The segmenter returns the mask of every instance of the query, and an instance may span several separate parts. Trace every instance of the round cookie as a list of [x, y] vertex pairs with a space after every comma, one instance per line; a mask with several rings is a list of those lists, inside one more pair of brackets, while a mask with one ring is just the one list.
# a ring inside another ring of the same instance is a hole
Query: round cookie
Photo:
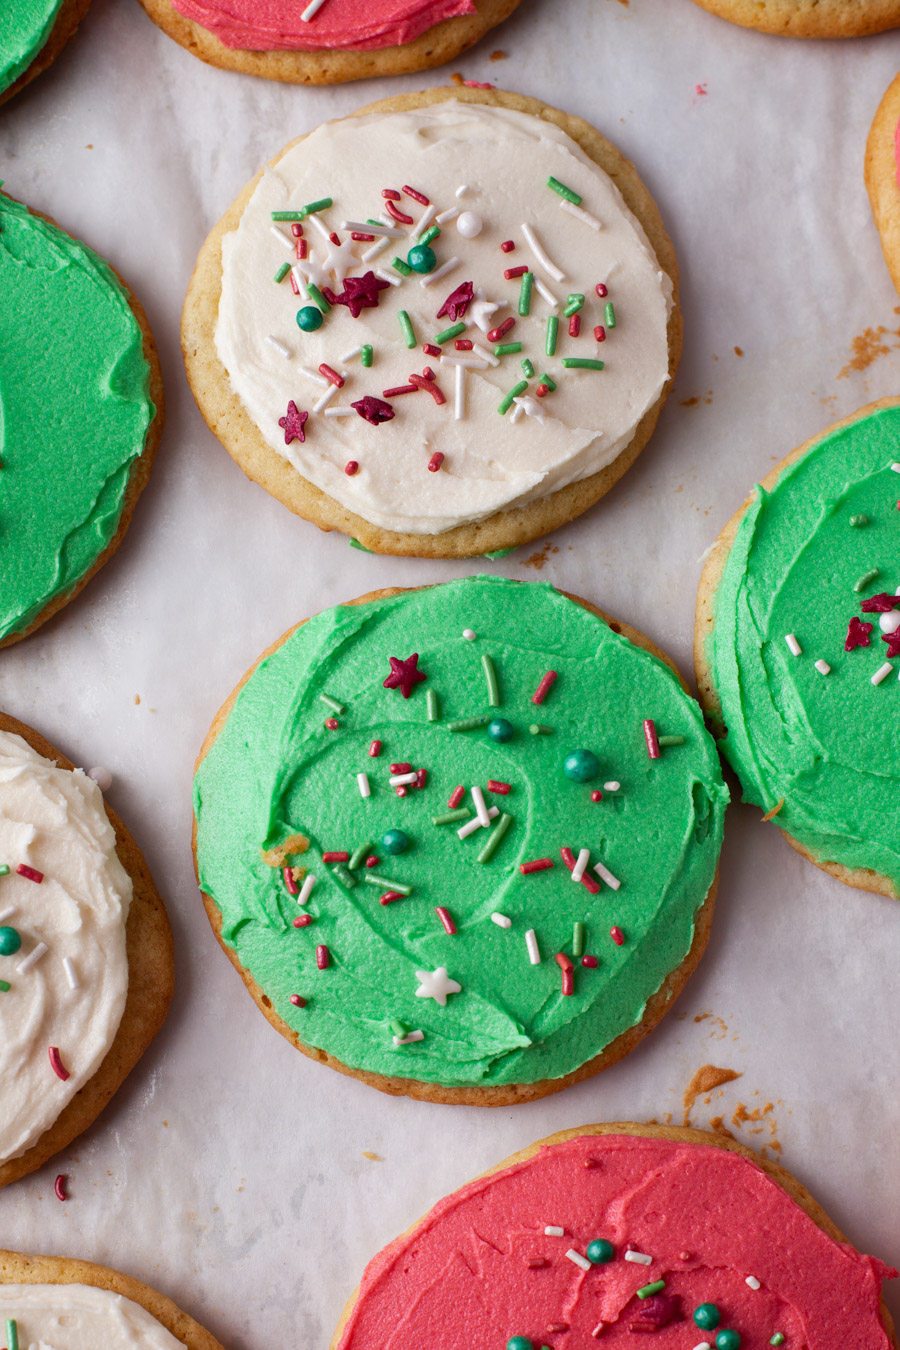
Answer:
[[174, 974], [172, 936], [164, 906], [138, 846], [118, 816], [104, 804], [98, 787], [34, 730], [0, 712], [0, 861], [7, 870], [0, 878], [0, 1187], [27, 1175], [64, 1148], [94, 1121], [155, 1037], [164, 1021], [172, 995]]
[[0, 105], [12, 97], [51, 65], [76, 32], [90, 5], [90, 0], [4, 0], [3, 14], [4, 24], [0, 34]]
[[147, 479], [163, 426], [162, 383], [155, 346], [143, 310], [111, 267], [49, 219], [0, 193], [0, 575], [0, 647], [18, 641], [35, 630], [77, 594], [120, 544]]
[[[209, 427], [247, 475], [298, 514], [327, 530], [342, 530], [376, 553], [464, 558], [516, 546], [546, 534], [594, 505], [630, 466], [651, 435], [680, 355], [681, 323], [674, 253], [652, 200], [629, 162], [589, 124], [532, 99], [497, 91], [452, 88], [394, 97], [295, 141], [249, 184], [215, 228], [202, 248], [183, 309], [182, 342], [189, 382]], [[366, 225], [373, 213], [388, 223], [374, 244], [335, 232], [345, 222]], [[334, 164], [353, 162], [353, 189], [342, 190]], [[327, 202], [300, 221], [271, 220]]]
[[512, 13], [521, 0], [379, 0], [361, 5], [358, 0], [329, 0], [306, 22], [301, 18], [309, 6], [282, 0], [148, 0], [139, 0], [149, 17], [167, 34], [194, 55], [212, 65], [278, 81], [310, 85], [321, 85], [414, 72], [447, 63], [469, 48]]
[[768, 33], [801, 38], [842, 38], [874, 34], [900, 26], [900, 0], [694, 0], [703, 8], [736, 24]]
[[475, 577], [414, 591], [382, 591], [325, 612], [293, 629], [264, 653], [217, 715], [197, 762], [194, 791], [196, 865], [207, 911], [218, 938], [267, 1019], [303, 1053], [384, 1091], [437, 1102], [500, 1106], [536, 1099], [600, 1071], [630, 1052], [669, 1009], [706, 947], [712, 916], [726, 794], [712, 740], [673, 668], [644, 636], [545, 584]]
[[873, 120], [867, 140], [865, 160], [865, 181], [875, 221], [879, 231], [884, 256], [894, 285], [900, 292], [900, 75], [887, 88]]
[[68, 1257], [39, 1256], [0, 1250], [0, 1325], [7, 1327], [7, 1345], [11, 1346], [9, 1324], [13, 1321], [19, 1346], [42, 1345], [50, 1334], [54, 1350], [84, 1350], [101, 1346], [106, 1350], [223, 1350], [211, 1334], [162, 1294], [147, 1285], [116, 1270]]
[[894, 608], [893, 593], [900, 590], [897, 547], [900, 464], [896, 460], [900, 421], [900, 401], [892, 399], [871, 404], [802, 445], [776, 466], [718, 536], [703, 571], [698, 596], [694, 651], [699, 692], [722, 750], [741, 782], [744, 799], [762, 808], [799, 852], [831, 875], [858, 888], [900, 898], [900, 852], [892, 822], [900, 777], [900, 753], [888, 729], [899, 694], [895, 658], [900, 652], [900, 600]]
[[330, 1350], [390, 1350], [424, 1341], [440, 1350], [486, 1345], [521, 1350], [591, 1344], [594, 1337], [610, 1348], [634, 1346], [634, 1334], [651, 1334], [656, 1345], [704, 1350], [756, 1350], [769, 1345], [820, 1350], [887, 1350], [898, 1345], [891, 1317], [881, 1297], [882, 1279], [896, 1277], [896, 1270], [855, 1250], [801, 1184], [785, 1169], [722, 1135], [691, 1129], [625, 1122], [565, 1130], [523, 1150], [443, 1200], [371, 1261], [342, 1315]]

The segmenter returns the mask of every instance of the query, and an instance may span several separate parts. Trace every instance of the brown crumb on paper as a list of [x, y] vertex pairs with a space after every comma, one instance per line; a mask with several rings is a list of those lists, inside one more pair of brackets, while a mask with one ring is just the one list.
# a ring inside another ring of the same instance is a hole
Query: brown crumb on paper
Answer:
[[362, 1152], [362, 1156], [373, 1161], [384, 1161], [383, 1157], [371, 1151], [363, 1150]]
[[716, 1116], [711, 1118], [709, 1124], [712, 1131], [733, 1140], [736, 1138], [733, 1132], [724, 1125], [724, 1116]]
[[521, 565], [533, 568], [540, 572], [549, 560], [550, 555], [558, 553], [559, 549], [548, 540], [539, 551], [537, 551], [524, 560]]
[[464, 83], [464, 77], [461, 72], [455, 72], [450, 75], [451, 83], [457, 86], [462, 86]]
[[702, 403], [708, 406], [713, 402], [713, 390], [708, 390], [704, 396], [695, 395], [683, 400], [678, 401], [681, 407], [694, 407], [698, 406]]
[[141, 702], [141, 698], [139, 694], [134, 694], [134, 704], [139, 706]]
[[741, 1073], [733, 1070], [712, 1065], [704, 1065], [695, 1072], [684, 1094], [683, 1101], [684, 1112], [683, 1121], [684, 1126], [691, 1124], [691, 1113], [698, 1096], [706, 1096], [718, 1088], [741, 1077]]
[[491, 53], [489, 57], [490, 61], [494, 62], [506, 59], [508, 58], [508, 53], [501, 49], [498, 49]]
[[846, 378], [851, 374], [865, 371], [879, 358], [900, 347], [900, 340], [889, 343], [888, 338], [900, 339], [900, 329], [890, 331], [883, 325], [867, 328], [851, 340], [851, 360], [838, 372], [837, 379]]
[[743, 349], [738, 346], [734, 346], [734, 354], [739, 357], [743, 357], [744, 353]]

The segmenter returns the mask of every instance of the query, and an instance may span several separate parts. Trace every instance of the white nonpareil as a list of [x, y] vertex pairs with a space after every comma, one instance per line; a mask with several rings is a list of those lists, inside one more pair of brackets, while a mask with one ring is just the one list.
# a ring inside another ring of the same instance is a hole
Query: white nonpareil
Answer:
[[5, 1325], [8, 1320], [16, 1321], [20, 1348], [41, 1346], [46, 1350], [119, 1350], [183, 1350], [183, 1345], [155, 1318], [140, 1305], [110, 1290], [79, 1284], [5, 1284], [0, 1287], [0, 1324]]

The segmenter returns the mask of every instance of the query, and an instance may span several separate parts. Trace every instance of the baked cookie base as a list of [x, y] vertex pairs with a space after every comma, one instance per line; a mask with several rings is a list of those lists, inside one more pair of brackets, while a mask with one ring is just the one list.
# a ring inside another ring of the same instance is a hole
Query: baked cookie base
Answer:
[[871, 206], [880, 237], [883, 253], [895, 288], [900, 292], [900, 192], [895, 144], [895, 137], [900, 115], [900, 74], [885, 92], [871, 125], [866, 146], [864, 175]]
[[227, 47], [206, 28], [178, 13], [170, 0], [139, 0], [146, 13], [164, 32], [192, 54], [208, 64], [276, 81], [310, 85], [323, 85], [416, 72], [449, 62], [473, 45], [515, 10], [522, 0], [478, 0], [478, 14], [444, 20], [409, 43], [372, 50], [343, 50], [303, 51], [234, 49]]
[[[162, 377], [157, 348], [145, 311], [116, 269], [104, 259], [123, 288], [130, 307], [141, 330], [143, 342], [143, 353], [149, 367], [149, 394], [156, 411], [146, 433], [143, 451], [134, 461], [129, 477], [120, 518], [116, 532], [104, 550], [70, 590], [53, 597], [24, 630], [6, 635], [0, 642], [0, 648], [11, 646], [32, 634], [78, 595], [91, 579], [119, 548], [130, 524], [136, 504], [147, 483], [160, 440], [165, 419], [165, 404]], [[54, 218], [30, 208], [28, 212], [66, 233]]]
[[[694, 665], [699, 699], [706, 713], [711, 732], [719, 740], [726, 734], [720, 701], [713, 682], [711, 669], [707, 656], [707, 642], [714, 629], [716, 593], [740, 522], [755, 498], [752, 492], [716, 538], [702, 572], [697, 597], [693, 646]], [[840, 864], [819, 859], [803, 844], [779, 826], [777, 814], [771, 818], [792, 848], [816, 866], [849, 886], [900, 900], [900, 893], [889, 878], [868, 869], [851, 869]], [[900, 398], [887, 398], [869, 404], [849, 416], [834, 423], [795, 449], [771, 470], [761, 481], [762, 488], [770, 491], [784, 470], [805, 454], [812, 446], [831, 433], [882, 408], [897, 406]]]
[[[166, 910], [142, 854], [130, 832], [110, 806], [103, 803], [116, 836], [116, 853], [133, 883], [133, 897], [126, 925], [126, 947], [129, 977], [125, 1007], [114, 1041], [93, 1077], [76, 1094], [53, 1123], [23, 1154], [0, 1164], [0, 1188], [31, 1173], [64, 1148], [93, 1123], [152, 1042], [165, 1020], [174, 989], [174, 958], [172, 934]], [[39, 754], [67, 770], [76, 767], [37, 732], [11, 716], [0, 712], [0, 731], [18, 734]]]
[[91, 0], [63, 0], [57, 19], [43, 47], [31, 63], [13, 83], [0, 92], [0, 104], [5, 103], [51, 65], [74, 36], [89, 8]]
[[[473, 1180], [481, 1179], [528, 1160], [544, 1147], [587, 1136], [622, 1135], [665, 1139], [674, 1142], [715, 1147], [738, 1154], [756, 1164], [804, 1210], [820, 1229], [835, 1241], [852, 1245], [801, 1183], [785, 1168], [760, 1155], [733, 1139], [714, 1133], [687, 1127], [646, 1125], [630, 1122], [611, 1122], [574, 1128], [555, 1133], [515, 1153]], [[330, 1345], [330, 1350], [336, 1350], [347, 1322], [357, 1302], [359, 1291], [358, 1285], [344, 1308]], [[881, 1320], [895, 1350], [899, 1345], [892, 1318], [882, 1297], [880, 1305]], [[400, 1237], [413, 1232], [424, 1216]]]
[[245, 474], [298, 515], [327, 531], [338, 530], [355, 538], [372, 552], [400, 556], [465, 558], [516, 547], [547, 535], [597, 503], [629, 468], [649, 440], [672, 383], [681, 354], [682, 328], [676, 257], [655, 203], [631, 163], [589, 123], [530, 98], [502, 91], [451, 87], [392, 97], [358, 110], [354, 115], [406, 111], [454, 99], [516, 110], [557, 125], [612, 178], [630, 210], [640, 221], [661, 265], [673, 283], [673, 305], [668, 324], [669, 376], [660, 398], [642, 417], [631, 441], [605, 469], [533, 502], [439, 534], [416, 534], [383, 530], [350, 511], [302, 477], [292, 465], [267, 445], [232, 388], [214, 345], [221, 289], [223, 237], [235, 229], [264, 171], [257, 173], [217, 224], [202, 247], [186, 296], [182, 318], [182, 348], [188, 379], [204, 420]]
[[0, 1284], [80, 1284], [104, 1289], [137, 1303], [160, 1322], [167, 1330], [189, 1350], [222, 1350], [221, 1345], [201, 1326], [166, 1297], [146, 1284], [115, 1270], [88, 1262], [65, 1257], [32, 1255], [0, 1249]]
[[[719, 875], [717, 867], [713, 882], [696, 915], [693, 942], [687, 955], [648, 1001], [641, 1021], [615, 1038], [605, 1049], [569, 1074], [559, 1078], [519, 1084], [463, 1087], [445, 1086], [402, 1077], [387, 1076], [347, 1066], [326, 1051], [305, 1044], [274, 1009], [268, 997], [222, 937], [222, 916], [213, 898], [201, 891], [201, 896], [214, 933], [260, 1010], [281, 1035], [308, 1057], [339, 1072], [358, 1079], [386, 1094], [444, 1104], [486, 1106], [506, 1106], [538, 1100], [594, 1075], [618, 1062], [633, 1050], [670, 1009], [702, 957], [710, 935]], [[300, 628], [305, 620], [288, 630], [264, 652], [244, 675], [216, 716], [197, 758], [195, 769], [201, 764], [223, 728], [238, 695], [258, 666]], [[628, 624], [617, 622], [588, 601], [560, 589], [560, 593], [602, 619], [614, 631], [668, 665], [688, 693], [684, 679], [670, 658], [645, 636]], [[390, 588], [373, 591], [347, 603], [353, 605], [364, 604], [417, 588]], [[197, 858], [197, 822], [194, 816], [192, 841], [195, 870], [199, 881]]]
[[900, 26], [900, 0], [694, 0], [704, 9], [736, 24], [767, 33], [802, 38], [841, 38], [874, 34]]

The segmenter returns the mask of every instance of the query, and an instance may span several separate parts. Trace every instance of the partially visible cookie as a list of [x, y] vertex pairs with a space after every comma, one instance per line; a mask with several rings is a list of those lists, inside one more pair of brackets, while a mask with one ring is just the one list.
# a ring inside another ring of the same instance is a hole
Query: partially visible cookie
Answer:
[[39, 1345], [64, 1350], [146, 1350], [223, 1350], [213, 1336], [160, 1292], [119, 1271], [73, 1258], [29, 1255], [12, 1251], [0, 1251], [0, 1325], [5, 1325], [7, 1350]]
[[0, 996], [0, 1187], [29, 1174], [66, 1146], [94, 1121], [150, 1044], [163, 1023], [172, 996], [174, 975], [172, 937], [165, 909], [140, 850], [125, 825], [103, 801], [99, 788], [34, 730], [0, 712]]
[[879, 33], [900, 25], [900, 0], [695, 0], [701, 7], [736, 24], [769, 33], [800, 38], [841, 38]]
[[368, 0], [362, 7], [354, 0], [321, 0], [318, 5], [298, 0], [139, 0], [148, 15], [162, 30], [191, 53], [209, 64], [273, 80], [309, 85], [319, 85], [409, 73], [441, 65], [457, 57], [513, 12], [521, 0], [378, 0]]
[[0, 425], [4, 429], [0, 468], [0, 647], [22, 640], [73, 599], [120, 545], [149, 474], [163, 425], [162, 380], [155, 346], [143, 308], [110, 266], [54, 222], [0, 192]]
[[896, 289], [900, 292], [900, 75], [898, 75], [885, 92], [872, 123], [867, 140], [865, 159], [865, 180], [885, 259]]
[[330, 1350], [394, 1350], [427, 1343], [448, 1350], [485, 1346], [521, 1350], [600, 1344], [610, 1350], [629, 1350], [645, 1341], [675, 1350], [761, 1350], [769, 1346], [792, 1350], [885, 1350], [898, 1346], [892, 1320], [881, 1296], [882, 1281], [897, 1277], [897, 1270], [854, 1249], [803, 1186], [787, 1170], [724, 1136], [692, 1129], [625, 1122], [586, 1126], [557, 1133], [517, 1153], [444, 1199], [370, 1262], [335, 1331]]
[[51, 65], [75, 33], [90, 6], [90, 0], [3, 0], [2, 24], [0, 28], [0, 104], [5, 102]]
[[716, 539], [704, 568], [698, 593], [694, 653], [699, 693], [722, 750], [740, 780], [744, 799], [759, 807], [781, 829], [790, 844], [823, 870], [854, 887], [900, 898], [900, 842], [894, 821], [900, 785], [900, 744], [893, 733], [900, 707], [900, 569], [898, 547], [900, 483], [900, 399], [887, 399], [865, 407], [798, 447], [770, 472]]

